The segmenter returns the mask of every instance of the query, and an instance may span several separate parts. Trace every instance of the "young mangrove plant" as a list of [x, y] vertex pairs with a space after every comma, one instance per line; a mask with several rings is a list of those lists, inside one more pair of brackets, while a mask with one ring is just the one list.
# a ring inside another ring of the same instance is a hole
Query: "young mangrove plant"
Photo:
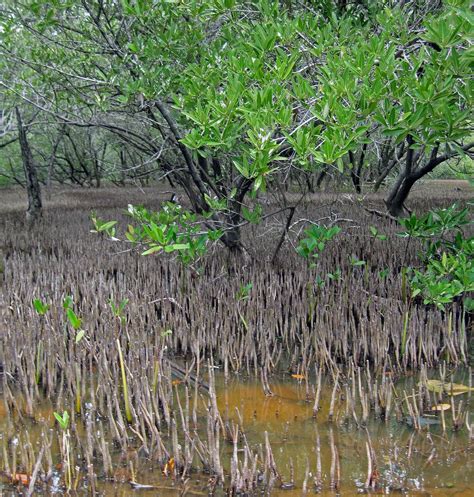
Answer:
[[301, 239], [297, 248], [297, 253], [310, 262], [310, 267], [315, 267], [316, 265], [315, 261], [320, 257], [320, 255], [324, 250], [328, 242], [341, 232], [341, 229], [338, 225], [327, 227], [323, 225], [316, 225], [316, 224], [305, 230], [305, 238]]
[[117, 223], [117, 221], [104, 221], [98, 218], [95, 212], [93, 211], [90, 216], [90, 218], [93, 223], [94, 229], [90, 230], [91, 233], [101, 233], [107, 237], [115, 240], [116, 229], [115, 226]]
[[124, 325], [126, 321], [125, 309], [129, 302], [129, 299], [126, 298], [121, 300], [118, 304], [114, 302], [113, 298], [111, 297], [108, 301], [110, 307], [115, 318], [119, 321], [120, 325]]
[[40, 316], [45, 316], [49, 309], [50, 309], [50, 305], [49, 305], [45, 303], [40, 299], [37, 298], [33, 300], [33, 306], [35, 310]]
[[82, 320], [76, 313], [72, 308], [73, 300], [71, 296], [67, 296], [63, 301], [63, 308], [65, 311], [67, 319], [74, 332], [75, 336], [75, 343], [78, 344], [84, 337], [85, 331], [82, 327]]
[[71, 436], [69, 431], [70, 417], [68, 411], [64, 411], [62, 415], [58, 412], [54, 412], [53, 414], [61, 429], [62, 435], [60, 439], [60, 448], [62, 453], [63, 461], [62, 466], [63, 466], [65, 482], [67, 490], [70, 491], [72, 488], [73, 483], [72, 478], [71, 452], [70, 441]]
[[[43, 340], [39, 338], [37, 345], [35, 361], [35, 381], [36, 385], [39, 385], [41, 377], [43, 365]], [[45, 303], [40, 299], [36, 298], [37, 299], [33, 299], [33, 306], [35, 310], [41, 317], [41, 327], [45, 326], [44, 325], [44, 318], [50, 308], [50, 305]]]

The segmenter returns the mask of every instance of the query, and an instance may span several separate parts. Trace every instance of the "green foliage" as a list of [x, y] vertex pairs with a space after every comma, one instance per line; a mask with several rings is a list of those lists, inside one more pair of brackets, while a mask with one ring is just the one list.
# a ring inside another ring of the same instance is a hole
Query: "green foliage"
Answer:
[[386, 235], [383, 234], [379, 232], [377, 228], [373, 226], [370, 226], [369, 229], [371, 235], [374, 239], [385, 240], [387, 239]]
[[69, 295], [64, 298], [62, 305], [67, 319], [69, 324], [72, 328], [75, 333], [75, 344], [79, 343], [85, 336], [85, 330], [81, 329], [82, 323], [82, 318], [79, 317], [73, 309], [73, 297]]
[[237, 300], [242, 301], [248, 300], [250, 297], [250, 292], [253, 287], [253, 283], [248, 283], [246, 284], [241, 286], [239, 290], [236, 295]]
[[388, 275], [390, 272], [389, 268], [384, 268], [378, 272], [378, 274], [381, 279], [385, 279]]
[[355, 256], [353, 254], [350, 258], [350, 264], [354, 267], [366, 266], [366, 261], [359, 259]]
[[169, 202], [164, 205], [160, 211], [151, 212], [144, 208], [129, 205], [128, 214], [136, 222], [136, 226], [129, 225], [126, 237], [131, 243], [143, 245], [148, 248], [141, 255], [148, 255], [159, 252], [176, 253], [181, 262], [189, 264], [196, 260], [206, 252], [208, 243], [217, 241], [223, 233], [219, 230], [203, 230], [201, 222], [197, 215], [185, 210], [179, 205]]
[[93, 233], [103, 233], [108, 237], [113, 239], [115, 238], [116, 230], [115, 226], [117, 223], [117, 221], [102, 221], [101, 219], [97, 218], [96, 213], [92, 212], [90, 217], [94, 227], [94, 229], [90, 231]]
[[242, 217], [249, 222], [254, 224], [258, 224], [260, 222], [263, 210], [262, 206], [260, 204], [256, 204], [253, 210], [251, 210], [244, 206], [242, 208]]
[[44, 316], [48, 311], [50, 307], [49, 305], [45, 303], [40, 299], [34, 299], [33, 302], [33, 306], [35, 310], [39, 315]]
[[108, 302], [112, 311], [113, 315], [117, 318], [122, 325], [126, 323], [125, 309], [129, 302], [129, 299], [122, 299], [117, 305], [111, 297]]
[[442, 309], [456, 299], [467, 296], [465, 304], [468, 309], [472, 307], [472, 299], [468, 298], [469, 293], [474, 291], [474, 237], [467, 237], [463, 234], [462, 227], [472, 224], [468, 208], [459, 209], [454, 205], [448, 208], [431, 211], [420, 218], [413, 214], [408, 218], [400, 220], [400, 224], [406, 229], [399, 236], [419, 238], [424, 241], [424, 249], [421, 255], [424, 265], [423, 269], [411, 268], [410, 281], [412, 297], [422, 296], [424, 304], [433, 304]]
[[[423, 271], [414, 270], [411, 280], [412, 296], [413, 298], [421, 294], [425, 304], [434, 304], [441, 308], [452, 302], [457, 298], [474, 291], [474, 268], [472, 262], [474, 255], [474, 239], [471, 239], [466, 251], [449, 254], [443, 252], [440, 260], [430, 260]], [[468, 299], [468, 307], [472, 307], [472, 299]]]
[[340, 281], [342, 278], [342, 273], [340, 268], [338, 266], [334, 271], [327, 274], [329, 280], [336, 281]]
[[82, 322], [81, 318], [77, 316], [75, 312], [71, 309], [70, 308], [66, 310], [66, 314], [69, 322], [72, 327], [76, 332], [80, 329]]
[[[398, 234], [403, 237], [412, 237], [419, 238], [428, 243], [429, 254], [433, 254], [443, 246], [453, 249], [459, 244], [458, 237], [462, 236], [462, 228], [473, 223], [469, 216], [469, 208], [460, 209], [454, 204], [447, 208], [430, 211], [426, 215], [419, 217], [414, 214], [407, 218], [400, 219], [399, 222], [406, 230]], [[455, 232], [456, 236], [455, 240], [446, 239], [445, 235], [451, 232]]]
[[305, 231], [306, 238], [301, 239], [297, 248], [297, 253], [308, 260], [313, 260], [318, 259], [325, 248], [326, 244], [336, 236], [342, 229], [338, 226], [327, 227], [323, 225], [313, 225]]
[[472, 182], [472, 178], [474, 178], [474, 162], [469, 156], [461, 156], [461, 157], [445, 162], [434, 169], [429, 175], [430, 178], [435, 179], [449, 179], [466, 180]]
[[[367, 157], [376, 155], [381, 139], [392, 145], [407, 143], [420, 157], [420, 162], [438, 154], [463, 156], [463, 143], [472, 136], [472, 55], [471, 42], [473, 18], [468, 0], [453, 0], [416, 21], [416, 27], [407, 21], [408, 8], [387, 7], [387, 1], [353, 2], [343, 7], [328, 1], [312, 3], [311, 10], [293, 2], [214, 0], [89, 2], [36, 0], [35, 2], [8, 2], [0, 14], [0, 54], [3, 92], [13, 105], [20, 97], [36, 103], [40, 94], [39, 109], [59, 123], [72, 123], [88, 128], [94, 124], [116, 134], [121, 145], [141, 151], [138, 163], [155, 163], [157, 157], [166, 159], [158, 163], [186, 192], [196, 213], [208, 210], [207, 224], [192, 218], [193, 214], [167, 205], [158, 213], [134, 212], [136, 224], [126, 235], [131, 242], [146, 245], [145, 254], [170, 252], [187, 264], [203, 255], [209, 243], [244, 220], [257, 224], [262, 218], [260, 206], [251, 211], [244, 197], [265, 190], [275, 182], [324, 167], [340, 174], [350, 173], [349, 154], [368, 144]], [[116, 221], [101, 221], [93, 214], [94, 231], [115, 239]], [[129, 126], [139, 116], [140, 127]], [[116, 170], [109, 177], [117, 178]]]
[[62, 415], [56, 412], [53, 413], [56, 420], [63, 431], [65, 431], [68, 429], [70, 418], [68, 411], [64, 411]]
[[73, 306], [73, 297], [69, 295], [64, 298], [62, 306], [65, 311]]

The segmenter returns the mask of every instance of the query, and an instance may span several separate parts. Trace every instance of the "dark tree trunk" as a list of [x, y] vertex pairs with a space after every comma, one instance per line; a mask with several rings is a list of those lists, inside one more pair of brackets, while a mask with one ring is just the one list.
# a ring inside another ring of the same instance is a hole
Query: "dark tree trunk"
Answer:
[[241, 220], [240, 213], [238, 216], [237, 214], [229, 216], [229, 220], [227, 230], [222, 237], [222, 241], [229, 250], [234, 253], [240, 253], [243, 251], [243, 247], [241, 241], [240, 218]]
[[406, 150], [404, 141], [399, 147], [392, 148], [390, 144], [382, 151], [382, 158], [379, 166], [378, 177], [375, 182], [373, 190], [375, 194], [379, 190], [381, 185], [392, 170], [400, 163]]
[[364, 143], [359, 157], [359, 161], [358, 162], [356, 171], [357, 183], [356, 189], [358, 193], [361, 193], [362, 189], [362, 173], [364, 165], [365, 158], [368, 145], [367, 143]]
[[358, 174], [356, 172], [352, 171], [351, 172], [351, 177], [354, 188], [356, 192], [356, 193], [360, 194], [361, 193], [361, 189], [360, 178]]
[[224, 224], [225, 231], [221, 239], [222, 242], [230, 252], [245, 254], [246, 252], [241, 240], [241, 224], [242, 218], [241, 214], [242, 202], [252, 185], [253, 181], [244, 177], [240, 177], [236, 186], [237, 192], [234, 198], [229, 203], [229, 212]]
[[316, 182], [316, 187], [319, 188], [321, 187], [323, 181], [327, 174], [328, 170], [326, 165], [325, 165], [318, 175]]
[[406, 211], [404, 204], [416, 180], [413, 176], [404, 178], [401, 182], [399, 182], [395, 185], [386, 201], [387, 210], [392, 216], [397, 217], [401, 217]]
[[208, 171], [208, 163], [207, 158], [200, 155], [198, 155], [198, 164], [202, 171], [204, 171], [207, 175]]
[[101, 164], [104, 164], [107, 150], [107, 142], [105, 142], [102, 148], [100, 161], [102, 161], [97, 165], [96, 178], [96, 185], [98, 189], [101, 185], [102, 173], [101, 168]]
[[[385, 202], [388, 211], [393, 217], [401, 217], [407, 209], [404, 204], [414, 184], [440, 164], [459, 154], [459, 150], [453, 150], [442, 155], [438, 156], [439, 144], [433, 148], [430, 156], [422, 166], [415, 167], [417, 160], [417, 156], [412, 148], [413, 140], [410, 134], [407, 138], [407, 152], [405, 166], [391, 190]], [[474, 141], [461, 147], [464, 152], [468, 152], [474, 148]]]
[[360, 175], [363, 162], [365, 153], [364, 148], [361, 153], [361, 159], [357, 164], [356, 161], [355, 156], [353, 152], [349, 150], [349, 159], [352, 167], [351, 170], [351, 179], [354, 187], [357, 193], [361, 194], [361, 180]]
[[404, 204], [408, 196], [413, 185], [416, 181], [414, 171], [414, 151], [412, 147], [414, 141], [412, 136], [408, 135], [406, 140], [407, 146], [407, 151], [404, 170], [400, 174], [397, 180], [389, 194], [385, 202], [389, 213], [395, 217], [399, 217], [403, 215], [404, 208]]
[[221, 178], [222, 174], [222, 172], [220, 162], [217, 158], [213, 158], [211, 163], [215, 179], [218, 180]]
[[93, 166], [93, 173], [95, 181], [95, 187], [100, 189], [101, 183], [101, 165], [103, 162], [105, 157], [107, 142], [105, 142], [101, 150], [100, 157], [98, 152], [93, 146], [92, 139], [90, 139], [90, 148], [92, 156]]
[[[314, 193], [315, 192], [314, 185], [312, 178], [312, 176], [309, 172], [305, 172], [304, 175], [306, 183], [308, 190], [310, 193]], [[285, 183], [285, 186], [287, 186], [287, 183]]]
[[120, 159], [120, 179], [119, 181], [121, 186], [125, 186], [126, 178], [126, 167], [127, 169], [126, 162], [125, 153], [123, 149], [124, 148], [121, 148], [119, 153]]
[[[215, 195], [219, 198], [225, 198], [225, 195], [209, 175], [209, 165], [206, 158], [198, 156], [198, 160], [195, 162], [189, 150], [181, 141], [181, 134], [177, 124], [167, 107], [162, 101], [156, 100], [154, 104], [168, 125], [176, 145], [180, 151], [186, 165], [188, 174], [174, 174], [175, 179], [183, 188], [195, 212], [199, 214], [208, 210], [206, 195]], [[241, 176], [235, 185], [236, 193], [234, 199], [228, 199], [228, 208], [229, 212], [222, 217], [215, 215], [211, 216], [209, 223], [214, 228], [220, 228], [224, 230], [221, 240], [231, 253], [246, 253], [241, 241], [241, 209], [243, 200], [252, 185], [253, 181]], [[213, 172], [220, 169], [220, 165], [211, 159]], [[232, 184], [233, 180], [231, 176], [228, 181]], [[149, 113], [153, 118], [153, 112]]]
[[25, 128], [24, 128], [19, 109], [15, 108], [18, 127], [18, 134], [22, 158], [25, 175], [28, 198], [28, 208], [26, 214], [27, 221], [32, 222], [36, 221], [42, 215], [42, 208], [41, 191], [36, 169], [33, 159], [30, 147], [28, 142]]
[[100, 170], [97, 158], [95, 156], [94, 158], [94, 168], [95, 186], [96, 188], [100, 188], [101, 184], [101, 179]]

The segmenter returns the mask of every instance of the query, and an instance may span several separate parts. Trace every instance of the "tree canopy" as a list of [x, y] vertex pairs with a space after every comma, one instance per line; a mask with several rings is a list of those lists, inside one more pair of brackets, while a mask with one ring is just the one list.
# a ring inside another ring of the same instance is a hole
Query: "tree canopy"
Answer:
[[140, 168], [159, 172], [184, 189], [196, 214], [210, 212], [208, 225], [222, 231], [222, 239], [229, 248], [238, 248], [246, 198], [281, 184], [300, 183], [315, 173], [351, 178], [359, 192], [362, 175], [379, 183], [389, 174], [393, 175], [386, 201], [388, 212], [396, 217], [404, 213], [404, 204], [413, 184], [441, 163], [472, 151], [472, 30], [474, 15], [467, 0], [431, 1], [309, 1], [161, 0], [39, 0], [35, 1], [6, 1], [0, 11], [0, 62], [5, 109], [21, 104], [31, 117], [30, 133], [38, 126], [52, 130], [47, 152], [42, 144], [42, 164], [58, 162], [64, 171], [79, 169], [75, 177], [121, 177]]

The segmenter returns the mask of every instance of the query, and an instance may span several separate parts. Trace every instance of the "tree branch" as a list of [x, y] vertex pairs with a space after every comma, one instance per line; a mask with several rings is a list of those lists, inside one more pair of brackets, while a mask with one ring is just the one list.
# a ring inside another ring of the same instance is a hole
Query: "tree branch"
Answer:
[[5, 147], [11, 144], [12, 143], [16, 142], [18, 139], [18, 137], [14, 137], [6, 142], [0, 144], [0, 149]]
[[196, 169], [194, 162], [188, 149], [181, 142], [182, 137], [176, 123], [164, 103], [159, 100], [155, 100], [155, 105], [169, 126], [172, 133], [176, 141], [177, 145], [183, 156], [193, 179], [200, 192], [202, 197], [200, 200], [200, 208], [205, 209], [204, 197], [207, 193], [207, 190]]
[[[459, 151], [455, 150], [444, 154], [430, 159], [426, 165], [420, 168], [413, 173], [413, 179], [417, 180], [424, 176], [433, 170], [437, 166], [442, 163], [458, 155], [459, 155]], [[474, 148], [474, 142], [471, 142], [460, 148], [465, 152], [467, 152]]]

